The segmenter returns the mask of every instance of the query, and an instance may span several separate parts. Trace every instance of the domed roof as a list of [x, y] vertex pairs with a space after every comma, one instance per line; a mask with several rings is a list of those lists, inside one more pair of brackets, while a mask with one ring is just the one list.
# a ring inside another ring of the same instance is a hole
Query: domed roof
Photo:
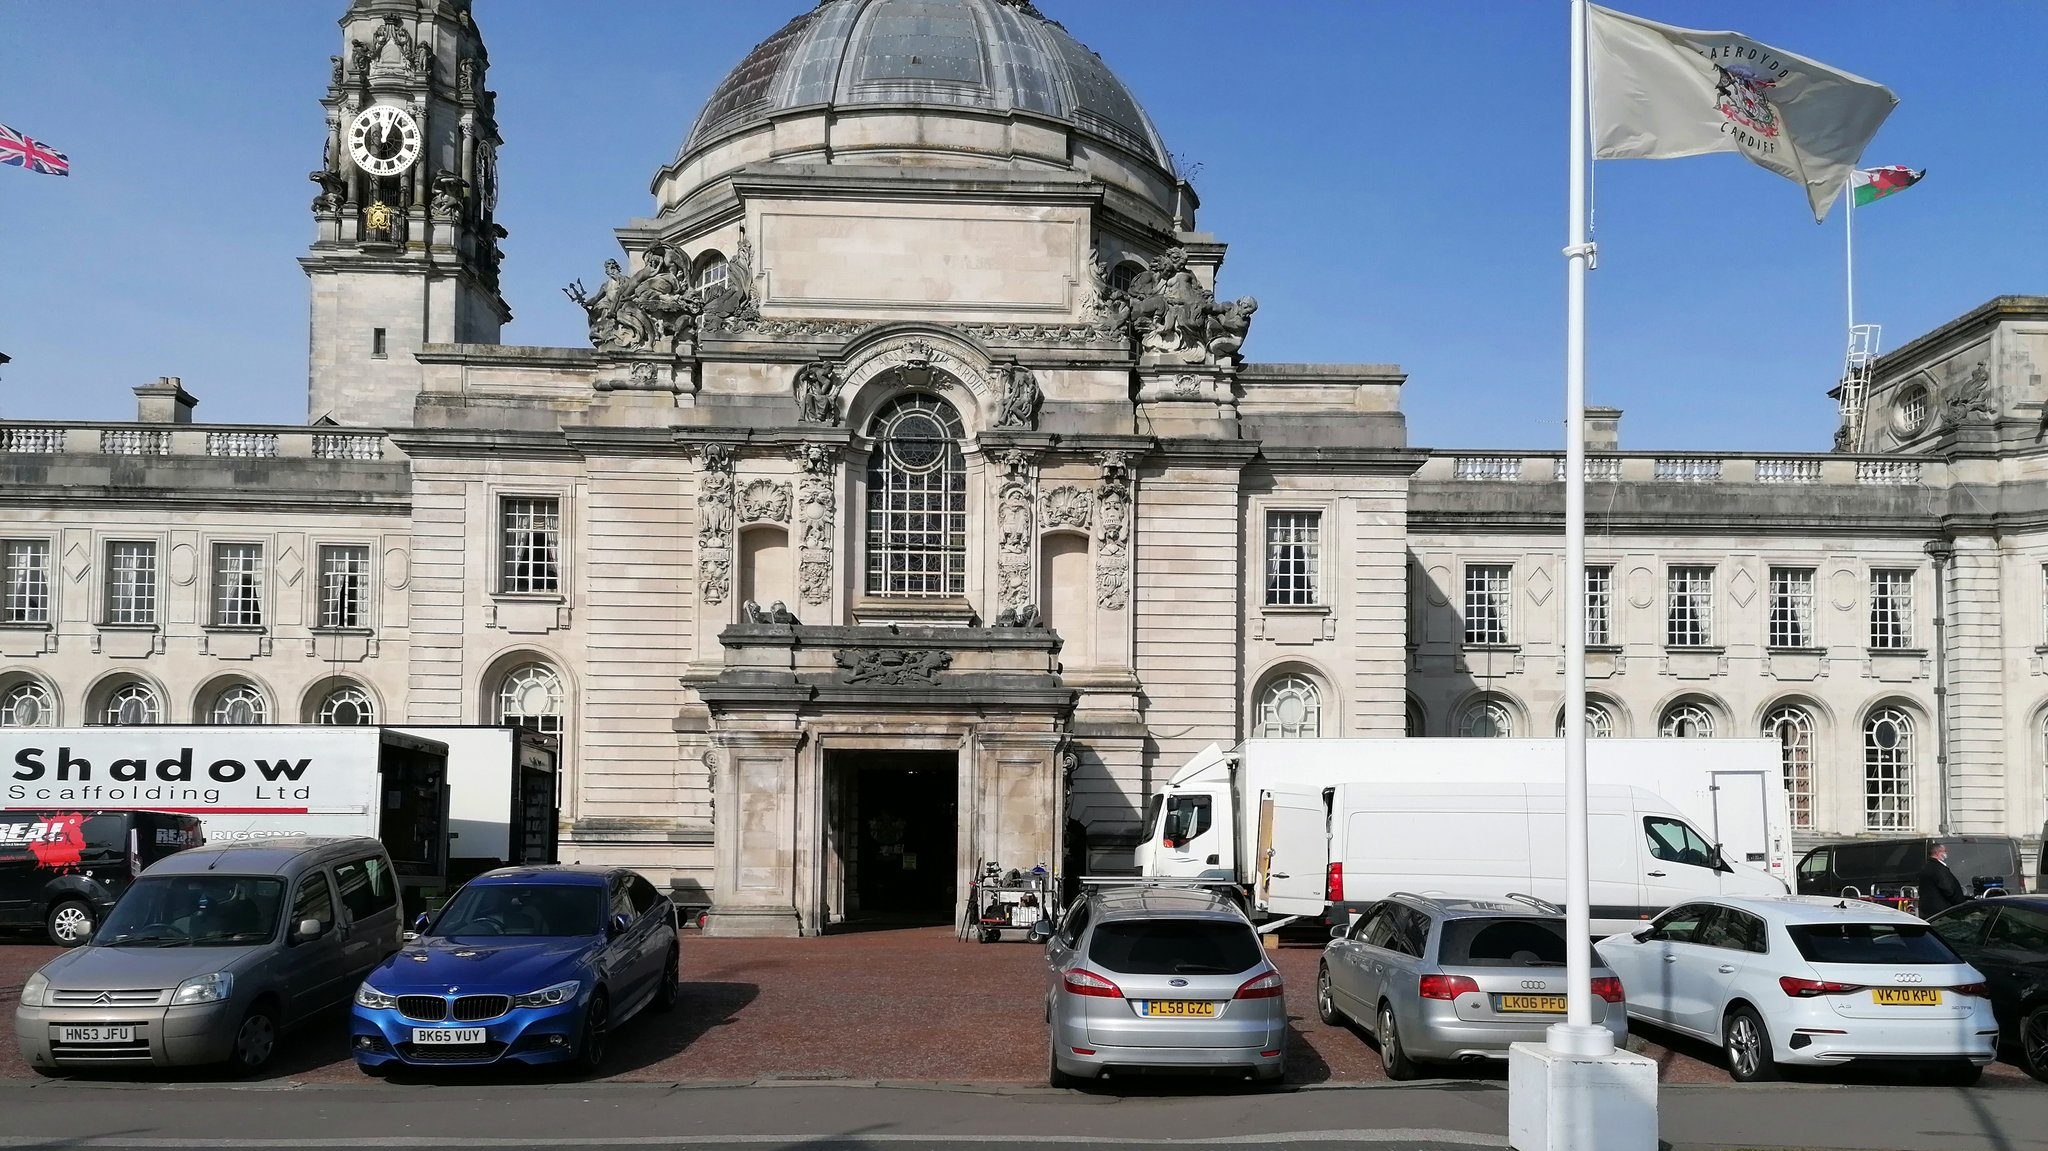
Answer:
[[698, 119], [683, 150], [684, 156], [784, 110], [816, 105], [925, 104], [1002, 111], [1023, 110], [1069, 122], [1082, 132], [1111, 141], [1171, 172], [1171, 159], [1145, 112], [1102, 60], [1026, 0], [825, 0], [757, 46], [717, 87]]

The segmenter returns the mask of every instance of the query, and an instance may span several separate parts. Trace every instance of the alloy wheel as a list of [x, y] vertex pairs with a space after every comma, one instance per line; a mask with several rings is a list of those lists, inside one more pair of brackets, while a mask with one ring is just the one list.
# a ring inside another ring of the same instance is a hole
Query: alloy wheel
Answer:
[[54, 941], [61, 946], [70, 947], [83, 942], [91, 933], [93, 926], [92, 917], [84, 906], [75, 902], [67, 902], [54, 910], [49, 921], [49, 929]]
[[1336, 1025], [1343, 1020], [1335, 1003], [1330, 974], [1327, 965], [1319, 967], [1316, 992], [1316, 1000], [1318, 1016], [1325, 1024]]
[[2048, 1006], [2037, 1008], [2022, 1019], [2020, 1029], [2020, 1045], [2025, 1067], [2029, 1075], [2048, 1083]]
[[1739, 1014], [1731, 1019], [1728, 1029], [1727, 1040], [1731, 1068], [1738, 1078], [1747, 1079], [1755, 1075], [1758, 1069], [1761, 1055], [1761, 1038], [1753, 1022], [1747, 1015]]

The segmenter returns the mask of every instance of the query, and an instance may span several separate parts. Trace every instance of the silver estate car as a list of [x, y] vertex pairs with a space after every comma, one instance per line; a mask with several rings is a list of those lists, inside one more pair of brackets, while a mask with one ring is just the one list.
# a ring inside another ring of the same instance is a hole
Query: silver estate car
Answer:
[[[1422, 1063], [1506, 1058], [1511, 1043], [1542, 1041], [1546, 1028], [1564, 1019], [1566, 1005], [1564, 916], [1554, 905], [1520, 895], [1505, 901], [1448, 901], [1399, 892], [1370, 907], [1352, 924], [1334, 928], [1318, 973], [1317, 1002], [1319, 1018], [1332, 1026], [1351, 1019], [1372, 1031], [1389, 1079], [1413, 1079]], [[1607, 1027], [1620, 1045], [1628, 1033], [1622, 987], [1613, 972], [1596, 964], [1593, 974], [1592, 1022]]]
[[1284, 1072], [1287, 1021], [1283, 982], [1239, 904], [1224, 894], [1198, 887], [1135, 884], [1092, 888], [1075, 902], [1047, 943], [1047, 1016], [1050, 1034], [1049, 1083], [1057, 1087], [1108, 1074], [1149, 1072], [1244, 1076], [1276, 1082]]
[[257, 1074], [269, 1066], [284, 1032], [348, 1001], [367, 972], [400, 948], [402, 929], [395, 870], [381, 842], [371, 838], [283, 837], [189, 848], [155, 863], [130, 885], [85, 945], [65, 953], [28, 977], [15, 1010], [15, 1035], [25, 1062], [40, 1075], [69, 1070], [225, 1063], [240, 1074]]

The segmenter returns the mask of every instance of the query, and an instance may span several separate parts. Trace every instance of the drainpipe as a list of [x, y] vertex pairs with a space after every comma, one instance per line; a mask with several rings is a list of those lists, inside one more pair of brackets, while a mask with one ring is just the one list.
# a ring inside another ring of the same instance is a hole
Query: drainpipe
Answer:
[[1935, 739], [1938, 791], [1939, 834], [1950, 833], [1949, 720], [1948, 716], [1946, 582], [1954, 552], [1954, 540], [1943, 538], [1926, 543], [1924, 550], [1934, 562], [1934, 685]]

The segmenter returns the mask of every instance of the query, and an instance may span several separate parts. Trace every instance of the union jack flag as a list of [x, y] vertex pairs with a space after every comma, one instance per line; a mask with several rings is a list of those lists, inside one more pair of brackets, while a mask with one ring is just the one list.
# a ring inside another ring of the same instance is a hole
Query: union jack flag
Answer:
[[70, 173], [68, 157], [5, 125], [0, 123], [0, 164], [25, 167], [34, 172], [65, 177]]

